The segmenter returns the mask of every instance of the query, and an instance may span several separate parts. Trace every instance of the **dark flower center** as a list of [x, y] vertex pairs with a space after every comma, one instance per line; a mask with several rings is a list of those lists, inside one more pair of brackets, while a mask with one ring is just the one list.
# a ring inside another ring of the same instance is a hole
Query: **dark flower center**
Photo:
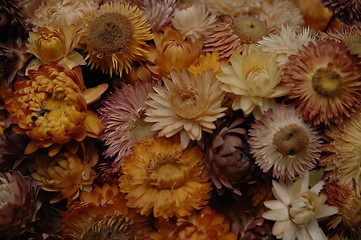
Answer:
[[301, 127], [295, 124], [291, 124], [287, 126], [282, 128], [274, 135], [273, 140], [273, 144], [278, 152], [282, 154], [284, 156], [293, 156], [305, 150], [309, 143], [308, 135], [307, 134], [305, 130]]
[[121, 14], [117, 13], [108, 13], [102, 15], [98, 17], [90, 24], [89, 28], [89, 32], [87, 42], [88, 47], [103, 55], [109, 55], [114, 53], [121, 52], [130, 45], [131, 41], [132, 42], [134, 30], [131, 22], [128, 18]]
[[243, 16], [240, 16], [234, 19], [234, 30], [233, 28], [234, 33], [238, 36], [241, 41], [241, 44], [246, 44], [255, 43], [268, 33], [267, 29], [264, 23], [259, 20], [255, 18]]
[[342, 83], [340, 75], [335, 71], [333, 69], [327, 68], [320, 68], [313, 74], [312, 79], [312, 85], [314, 90], [318, 93], [326, 97], [336, 97], [339, 93], [341, 89]]
[[133, 239], [127, 223], [122, 220], [115, 218], [111, 218], [109, 219], [103, 219], [100, 221], [95, 223], [89, 227], [83, 235], [82, 239], [89, 240], [129, 240]]

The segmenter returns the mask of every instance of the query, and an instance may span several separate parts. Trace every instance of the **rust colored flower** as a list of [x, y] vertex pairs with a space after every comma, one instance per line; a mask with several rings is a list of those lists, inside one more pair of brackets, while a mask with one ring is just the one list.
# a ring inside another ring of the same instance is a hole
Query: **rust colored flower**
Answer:
[[153, 240], [166, 240], [170, 239], [175, 240], [216, 240], [220, 239], [225, 240], [237, 240], [237, 235], [230, 231], [230, 222], [226, 220], [223, 214], [218, 213], [212, 209], [208, 206], [205, 206], [199, 213], [195, 213], [189, 217], [183, 218], [179, 218], [176, 223], [170, 222], [163, 219], [159, 219], [156, 223], [156, 227], [158, 228], [158, 232], [152, 232], [149, 237]]
[[54, 155], [59, 151], [62, 145], [67, 143], [71, 140], [82, 141], [86, 136], [97, 137], [101, 134], [101, 123], [99, 117], [92, 111], [87, 109], [87, 105], [97, 100], [107, 87], [107, 83], [83, 91], [84, 87], [82, 76], [79, 67], [72, 70], [66, 70], [62, 67], [54, 64], [44, 64], [37, 70], [29, 70], [30, 79], [20, 79], [15, 82], [13, 95], [5, 99], [5, 107], [10, 114], [11, 120], [18, 125], [13, 128], [16, 133], [22, 134], [26, 134], [32, 139], [24, 153], [32, 153], [40, 147], [45, 148], [50, 147], [49, 154]]
[[334, 15], [342, 21], [347, 24], [349, 24], [353, 22], [360, 22], [361, 20], [361, 2], [358, 0], [321, 0], [322, 3], [333, 12]]
[[348, 118], [360, 110], [361, 90], [361, 65], [355, 56], [350, 54], [344, 45], [330, 40], [319, 40], [315, 44], [311, 43], [299, 51], [297, 55], [290, 56], [289, 64], [285, 67], [283, 76], [280, 84], [292, 88], [288, 94], [288, 98], [294, 101], [297, 111], [301, 113], [305, 121], [311, 121], [315, 125], [331, 125], [332, 123], [341, 124], [345, 118]]
[[136, 208], [138, 212], [143, 215], [148, 215], [152, 214], [156, 217], [161, 217], [168, 218], [174, 216], [183, 217], [191, 214], [194, 209], [199, 209], [208, 202], [211, 187], [208, 176], [202, 176], [204, 165], [202, 153], [198, 147], [190, 148], [182, 150], [179, 138], [174, 137], [172, 138], [149, 138], [134, 145], [134, 152], [124, 158], [121, 167], [123, 174], [120, 179], [120, 190], [124, 193], [126, 193], [127, 205], [132, 208]]
[[51, 204], [67, 198], [70, 202], [75, 200], [79, 195], [80, 191], [90, 189], [96, 176], [95, 170], [92, 168], [98, 163], [98, 150], [94, 145], [93, 141], [88, 140], [81, 144], [77, 153], [65, 152], [60, 153], [52, 158], [46, 155], [40, 155], [35, 159], [34, 168], [35, 172], [31, 176], [36, 179], [43, 190], [53, 192], [58, 192], [57, 196], [52, 199]]

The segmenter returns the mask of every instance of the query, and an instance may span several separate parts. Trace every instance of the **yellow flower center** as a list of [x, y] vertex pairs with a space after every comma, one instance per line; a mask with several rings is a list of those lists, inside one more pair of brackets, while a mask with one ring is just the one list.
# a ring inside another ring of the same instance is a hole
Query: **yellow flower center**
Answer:
[[241, 44], [246, 44], [255, 43], [268, 33], [268, 31], [265, 24], [257, 19], [252, 17], [240, 16], [234, 19], [234, 30], [233, 28], [234, 33], [238, 36], [241, 41]]
[[132, 121], [130, 125], [130, 130], [131, 136], [134, 142], [147, 139], [145, 138], [147, 137], [153, 137], [154, 133], [151, 129], [152, 123], [146, 122], [144, 121], [145, 115], [145, 109], [140, 109], [138, 115], [133, 117], [131, 121]]
[[41, 50], [39, 54], [41, 55], [40, 57], [44, 60], [50, 62], [54, 62], [60, 60], [63, 56], [65, 52], [65, 46], [64, 39], [60, 39], [62, 38], [54, 32], [46, 31], [44, 29], [44, 31], [40, 33], [40, 37], [37, 43], [37, 47]]
[[315, 192], [309, 191], [305, 193], [300, 197], [292, 202], [289, 212], [291, 217], [291, 220], [296, 224], [302, 227], [304, 227], [308, 225], [311, 221], [315, 219], [316, 215], [315, 214], [315, 210], [318, 206], [317, 201], [318, 196]]
[[158, 159], [154, 162], [153, 166], [149, 167], [147, 172], [149, 183], [158, 189], [175, 189], [184, 185], [187, 180], [187, 175], [184, 170], [180, 163], [175, 159], [171, 157], [163, 157], [165, 158]]
[[342, 86], [342, 83], [340, 75], [335, 71], [333, 69], [325, 68], [320, 68], [313, 74], [312, 79], [312, 85], [314, 90], [318, 93], [326, 97], [336, 97], [340, 91]]
[[198, 96], [197, 92], [190, 87], [186, 89], [183, 89], [177, 86], [175, 86], [172, 92], [172, 100], [174, 109], [177, 114], [181, 117], [185, 119], [192, 119], [196, 118], [199, 114], [199, 107], [197, 106], [197, 102]]
[[128, 18], [121, 14], [117, 13], [108, 13], [100, 16], [95, 19], [89, 26], [89, 32], [87, 42], [88, 47], [103, 55], [103, 56], [110, 55], [114, 53], [122, 52], [125, 49], [131, 44], [133, 38], [134, 30], [131, 22]]
[[309, 139], [306, 131], [301, 127], [295, 124], [291, 124], [289, 125], [284, 127], [277, 131], [273, 138], [273, 144], [278, 152], [282, 154], [284, 156], [292, 156], [297, 154], [305, 150], [309, 143]]

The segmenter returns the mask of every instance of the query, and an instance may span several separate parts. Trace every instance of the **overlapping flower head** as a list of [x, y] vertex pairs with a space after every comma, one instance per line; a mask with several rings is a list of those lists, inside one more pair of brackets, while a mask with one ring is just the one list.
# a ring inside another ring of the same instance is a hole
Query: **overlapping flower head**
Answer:
[[0, 206], [0, 238], [13, 239], [120, 239], [239, 240], [304, 239], [319, 240], [328, 238], [354, 240], [360, 236], [360, 153], [361, 48], [360, 5], [358, 1], [328, 0], [224, 0], [35, 0], [0, 0], [0, 47]]

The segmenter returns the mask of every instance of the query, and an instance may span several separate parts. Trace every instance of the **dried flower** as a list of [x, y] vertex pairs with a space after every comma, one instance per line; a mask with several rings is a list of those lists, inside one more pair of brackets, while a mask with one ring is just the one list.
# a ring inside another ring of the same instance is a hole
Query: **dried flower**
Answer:
[[180, 132], [182, 145], [183, 150], [189, 144], [190, 140], [200, 140], [202, 136], [202, 131], [211, 132], [215, 127], [213, 122], [224, 115], [223, 111], [227, 109], [221, 107], [222, 102], [225, 94], [219, 89], [220, 83], [214, 80], [214, 74], [210, 71], [196, 77], [194, 77], [186, 70], [179, 72], [171, 71], [171, 80], [167, 79], [163, 80], [167, 87], [153, 87], [157, 93], [148, 94], [151, 99], [147, 103], [151, 108], [146, 111], [146, 116], [145, 121], [154, 123], [151, 129], [155, 131], [160, 130], [158, 134], [160, 136], [170, 137]]
[[260, 49], [252, 47], [247, 55], [242, 55], [238, 53], [235, 53], [231, 56], [230, 61], [231, 65], [227, 64], [222, 64], [220, 73], [216, 74], [218, 80], [224, 84], [220, 87], [226, 92], [230, 92], [236, 95], [233, 101], [232, 108], [235, 110], [242, 109], [245, 116], [249, 116], [252, 112], [254, 116], [259, 119], [263, 113], [265, 111], [275, 105], [275, 101], [274, 98], [286, 95], [289, 91], [289, 87], [279, 86], [281, 71], [275, 64], [276, 55], [270, 55], [265, 53]]
[[361, 5], [359, 1], [357, 0], [321, 0], [322, 3], [333, 12], [334, 15], [342, 21], [347, 24], [349, 24], [353, 22], [360, 22], [361, 20]]
[[279, 106], [266, 112], [262, 118], [254, 123], [249, 131], [250, 138], [249, 142], [251, 149], [250, 151], [256, 159], [256, 163], [265, 173], [272, 169], [273, 176], [282, 179], [286, 178], [291, 179], [298, 175], [303, 176], [306, 171], [313, 168], [320, 156], [320, 151], [321, 143], [320, 138], [316, 130], [303, 120], [292, 106], [290, 107]]
[[235, 16], [251, 14], [257, 12], [260, 8], [262, 0], [225, 0], [221, 1], [213, 0], [201, 0], [200, 2], [204, 3], [210, 10], [213, 14], [220, 15], [228, 15]]
[[307, 171], [302, 179], [300, 179], [295, 182], [290, 182], [286, 184], [273, 181], [273, 193], [277, 200], [266, 201], [264, 205], [272, 210], [263, 213], [264, 218], [276, 221], [271, 232], [278, 238], [294, 240], [297, 239], [328, 240], [318, 224], [318, 220], [322, 219], [337, 213], [338, 211], [337, 207], [326, 205], [327, 196], [323, 194], [319, 195], [320, 190], [322, 189], [323, 183], [322, 181], [318, 183], [309, 190], [309, 172]]
[[337, 124], [341, 124], [345, 118], [348, 118], [360, 109], [361, 89], [361, 66], [358, 60], [352, 55], [347, 50], [343, 45], [329, 40], [319, 40], [315, 44], [311, 43], [306, 47], [300, 50], [298, 54], [290, 57], [288, 66], [284, 68], [281, 85], [292, 88], [288, 94], [288, 98], [294, 100], [297, 111], [301, 113], [305, 121], [312, 121], [315, 126], [320, 124], [329, 125], [333, 123]]
[[208, 53], [200, 55], [198, 62], [198, 63], [189, 66], [188, 71], [194, 75], [195, 77], [204, 73], [208, 71], [209, 70], [213, 70], [214, 73], [217, 73], [220, 69], [221, 61], [218, 60], [219, 56], [219, 53], [217, 52]]
[[138, 212], [143, 215], [148, 215], [152, 214], [156, 217], [161, 217], [168, 218], [174, 216], [181, 217], [189, 215], [195, 209], [200, 209], [207, 202], [211, 188], [208, 177], [202, 175], [204, 165], [202, 153], [198, 147], [189, 148], [182, 150], [179, 138], [174, 137], [172, 138], [162, 138], [148, 139], [140, 142], [134, 145], [134, 152], [124, 158], [121, 167], [123, 174], [120, 179], [120, 190], [126, 194], [127, 205], [132, 208], [136, 208]]

